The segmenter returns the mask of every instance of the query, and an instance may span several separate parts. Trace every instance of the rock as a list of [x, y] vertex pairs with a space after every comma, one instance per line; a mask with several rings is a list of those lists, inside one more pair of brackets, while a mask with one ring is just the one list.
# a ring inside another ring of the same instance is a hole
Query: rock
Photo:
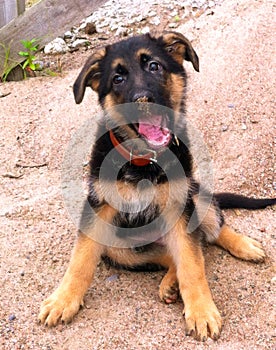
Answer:
[[142, 28], [141, 33], [142, 34], [146, 34], [150, 32], [150, 29], [147, 25], [146, 27]]
[[172, 17], [178, 16], [179, 15], [177, 10], [175, 10], [171, 12], [170, 15]]
[[113, 282], [119, 279], [117, 278], [119, 277], [118, 274], [113, 274], [115, 275], [112, 275], [106, 278], [106, 281], [109, 282]]
[[57, 38], [45, 46], [44, 51], [45, 54], [51, 54], [64, 53], [68, 51], [69, 49], [64, 39], [60, 38]]
[[78, 32], [83, 31], [85, 29], [87, 21], [86, 23], [86, 21], [82, 23], [81, 23], [79, 27], [78, 28]]
[[119, 27], [116, 32], [115, 35], [118, 36], [127, 36], [128, 34], [128, 29], [124, 27]]
[[175, 28], [179, 25], [175, 22], [173, 23], [171, 23], [167, 26], [170, 28]]
[[86, 39], [77, 39], [69, 46], [75, 49], [81, 47], [88, 46], [90, 43], [90, 41]]
[[97, 26], [93, 23], [88, 22], [87, 24], [86, 22], [85, 30], [84, 28], [85, 34], [91, 35], [97, 32], [96, 27]]
[[201, 28], [201, 24], [197, 22], [196, 22], [194, 27], [196, 30], [200, 30]]
[[64, 33], [64, 39], [69, 39], [73, 38], [73, 33], [70, 31], [68, 31]]
[[[145, 0], [142, 6], [140, 1], [134, 1], [129, 7], [129, 1], [123, 0], [109, 0], [81, 22], [79, 27], [74, 27], [64, 33], [63, 39], [57, 38], [49, 44], [45, 46], [44, 52], [47, 54], [64, 53], [70, 50], [76, 50], [80, 47], [86, 46], [90, 44], [89, 40], [80, 37], [80, 32], [84, 32], [86, 35], [103, 34], [106, 36], [114, 35], [119, 37], [123, 37], [137, 33], [146, 34], [159, 25], [164, 21], [168, 22], [168, 28], [175, 29], [190, 17], [196, 18], [211, 8], [213, 9], [221, 0], [186, 0], [181, 2], [174, 0], [164, 0], [160, 2], [155, 0]], [[200, 24], [195, 23], [195, 28], [200, 30]]]
[[15, 320], [16, 318], [17, 317], [13, 314], [9, 315], [9, 318], [8, 318], [10, 322]]
[[113, 31], [117, 30], [119, 28], [119, 24], [118, 23], [114, 23], [110, 26], [110, 30]]
[[155, 17], [154, 18], [150, 20], [150, 24], [157, 26], [161, 23], [160, 18], [157, 16]]
[[157, 16], [157, 12], [155, 11], [150, 11], [148, 14], [149, 17], [153, 17]]

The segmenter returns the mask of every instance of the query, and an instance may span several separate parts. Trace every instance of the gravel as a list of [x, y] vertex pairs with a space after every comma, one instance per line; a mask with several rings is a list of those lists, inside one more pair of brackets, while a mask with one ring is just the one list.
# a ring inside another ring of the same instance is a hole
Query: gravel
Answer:
[[129, 1], [125, 0], [109, 0], [102, 7], [83, 20], [79, 26], [75, 26], [65, 33], [62, 38], [58, 38], [45, 46], [44, 52], [47, 54], [63, 53], [69, 51], [74, 51], [81, 47], [89, 47], [98, 36], [106, 38], [113, 36], [120, 38], [137, 34], [144, 34], [148, 32], [152, 29], [164, 28], [164, 23], [167, 29], [175, 30], [184, 23], [190, 20], [194, 21], [204, 13], [212, 14], [216, 6], [222, 4], [223, 0], [207, 1], [209, 0], [189, 0], [185, 1], [165, 0], [161, 1], [151, 0], [140, 1], [136, 0], [131, 2], [131, 7]]
[[[68, 264], [75, 237], [75, 228], [66, 212], [60, 189], [61, 166], [67, 145], [75, 130], [92, 115], [98, 115], [99, 109], [96, 96], [89, 89], [82, 104], [76, 105], [73, 98], [72, 85], [85, 59], [92, 52], [85, 47], [62, 55], [62, 72], [55, 77], [40, 77], [0, 85], [1, 122], [0, 137], [0, 220], [0, 272], [1, 280], [0, 315], [0, 348], [4, 350], [166, 350], [275, 350], [275, 290], [276, 286], [275, 267], [275, 208], [252, 212], [246, 211], [227, 211], [225, 215], [228, 225], [262, 242], [268, 258], [262, 265], [237, 260], [221, 249], [211, 246], [205, 249], [206, 273], [214, 299], [222, 315], [224, 324], [221, 337], [216, 343], [209, 339], [206, 343], [200, 344], [190, 337], [186, 337], [182, 315], [183, 303], [179, 301], [173, 305], [165, 305], [159, 301], [157, 288], [164, 272], [148, 273], [133, 273], [100, 264], [94, 280], [85, 297], [86, 308], [81, 310], [70, 325], [47, 329], [36, 322], [40, 304], [58, 285]], [[188, 117], [203, 134], [214, 162], [216, 188], [221, 191], [229, 191], [257, 196], [275, 196], [275, 85], [272, 78], [275, 30], [272, 19], [274, 1], [228, 0], [222, 4], [204, 12], [179, 25], [178, 30], [194, 40], [193, 44], [200, 58], [200, 74], [193, 71], [189, 63], [185, 64], [189, 76], [187, 112]], [[144, 10], [157, 12], [161, 22], [160, 29], [167, 29], [171, 22], [166, 20], [163, 1], [154, 7], [143, 1], [137, 9], [137, 16]], [[89, 36], [92, 48], [98, 39], [102, 45], [118, 39], [115, 30], [111, 34], [95, 33]], [[17, 168], [18, 161], [22, 164], [46, 164], [42, 167]], [[144, 23], [143, 27], [155, 28], [154, 25]]]

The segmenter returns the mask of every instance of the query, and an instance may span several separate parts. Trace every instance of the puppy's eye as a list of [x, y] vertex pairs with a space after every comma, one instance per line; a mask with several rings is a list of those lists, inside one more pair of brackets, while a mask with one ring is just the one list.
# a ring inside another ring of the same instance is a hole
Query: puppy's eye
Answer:
[[121, 75], [117, 74], [113, 77], [113, 83], [117, 85], [123, 82], [124, 80], [124, 79]]
[[161, 65], [157, 62], [153, 61], [149, 63], [149, 71], [154, 72], [155, 72], [161, 69]]

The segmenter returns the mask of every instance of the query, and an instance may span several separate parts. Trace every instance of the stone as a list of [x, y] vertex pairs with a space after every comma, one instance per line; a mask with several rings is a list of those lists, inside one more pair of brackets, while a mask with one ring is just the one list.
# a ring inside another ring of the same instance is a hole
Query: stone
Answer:
[[74, 48], [75, 49], [80, 47], [84, 47], [90, 45], [90, 44], [89, 40], [85, 39], [77, 39], [72, 43], [71, 43], [70, 47]]
[[69, 39], [73, 38], [73, 33], [70, 31], [66, 31], [64, 34], [64, 39]]
[[128, 35], [128, 29], [124, 27], [119, 27], [116, 31], [115, 35], [118, 36], [124, 36], [124, 37]]
[[97, 32], [96, 25], [93, 23], [88, 22], [87, 24], [86, 22], [86, 25], [84, 29], [85, 33], [86, 34], [91, 35]]
[[142, 34], [146, 34], [150, 32], [150, 29], [147, 25], [146, 27], [142, 28], [141, 33]]
[[44, 51], [45, 54], [53, 54], [64, 53], [68, 51], [69, 49], [64, 39], [60, 38], [57, 38], [45, 46]]
[[161, 23], [160, 18], [157, 16], [155, 17], [154, 18], [150, 20], [150, 24], [157, 26]]

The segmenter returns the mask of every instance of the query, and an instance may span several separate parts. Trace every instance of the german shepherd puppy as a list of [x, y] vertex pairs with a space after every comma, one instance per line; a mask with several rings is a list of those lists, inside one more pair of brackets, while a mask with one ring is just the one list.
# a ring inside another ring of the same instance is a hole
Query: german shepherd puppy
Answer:
[[[103, 256], [115, 264], [133, 270], [158, 266], [166, 267], [167, 271], [160, 285], [159, 291], [160, 299], [167, 303], [175, 302], [179, 293], [184, 303], [186, 334], [204, 342], [208, 336], [218, 340], [222, 325], [221, 317], [212, 297], [205, 275], [204, 259], [201, 247], [201, 238], [222, 247], [238, 258], [259, 262], [266, 256], [259, 242], [237, 233], [225, 224], [221, 210], [227, 208], [238, 208], [256, 209], [275, 204], [276, 199], [254, 199], [226, 193], [212, 195], [203, 189], [194, 177], [193, 162], [185, 120], [185, 99], [186, 75], [183, 65], [184, 60], [191, 62], [195, 70], [199, 72], [199, 59], [190, 42], [181, 34], [174, 32], [166, 32], [162, 35], [148, 34], [130, 38], [105, 47], [94, 54], [87, 60], [76, 81], [73, 88], [76, 103], [82, 103], [86, 87], [91, 87], [97, 94], [104, 113], [103, 121], [99, 123], [96, 140], [91, 156], [88, 200], [84, 208], [77, 241], [73, 251], [69, 266], [59, 287], [42, 305], [38, 319], [45, 325], [54, 326], [61, 320], [66, 323], [71, 321], [83, 303], [84, 295], [90, 285], [98, 263]], [[102, 167], [110, 171], [101, 172]], [[204, 207], [204, 215], [199, 215]]]

